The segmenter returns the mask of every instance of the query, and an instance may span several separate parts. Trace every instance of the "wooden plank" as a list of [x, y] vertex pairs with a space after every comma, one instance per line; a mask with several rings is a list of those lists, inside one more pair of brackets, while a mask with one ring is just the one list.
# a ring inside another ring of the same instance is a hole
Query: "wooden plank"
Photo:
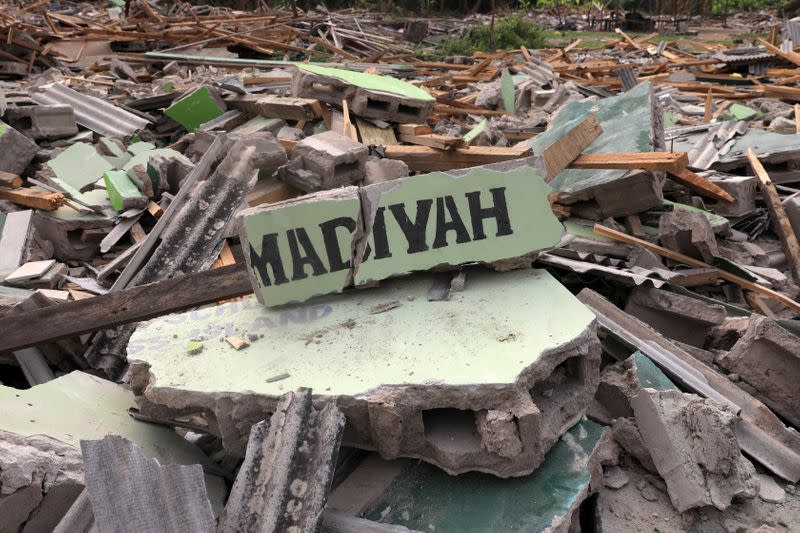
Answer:
[[399, 124], [399, 137], [401, 141], [412, 144], [418, 145], [429, 146], [443, 150], [451, 150], [463, 146], [464, 142], [463, 138], [435, 134], [429, 126], [417, 124]]
[[624, 40], [625, 41], [636, 49], [638, 50], [642, 49], [641, 45], [629, 37], [621, 28], [617, 27], [616, 29], [615, 27], [615, 32], [620, 35], [621, 35]]
[[9, 188], [16, 189], [22, 186], [23, 182], [22, 178], [14, 174], [2, 171], [0, 171], [0, 186]]
[[767, 172], [752, 150], [748, 149], [747, 156], [751, 166], [759, 180], [759, 185], [773, 221], [774, 228], [780, 239], [795, 283], [800, 283], [800, 244], [787, 216], [778, 193]]
[[144, 320], [198, 306], [252, 293], [252, 287], [244, 264], [236, 264], [219, 268], [169, 279], [155, 283], [133, 287], [85, 299], [0, 318], [0, 331], [5, 332], [0, 338], [0, 353], [37, 345], [43, 343]]
[[710, 123], [713, 113], [713, 100], [712, 91], [710, 87], [706, 96], [704, 110], [704, 116], [703, 123]]
[[678, 171], [668, 171], [667, 173], [669, 178], [685, 186], [702, 195], [729, 203], [735, 203], [736, 199], [726, 191], [714, 183], [685, 168]]
[[491, 147], [484, 146], [464, 147], [446, 151], [436, 149], [428, 146], [410, 145], [391, 145], [385, 147], [385, 158], [404, 160], [411, 171], [422, 172], [444, 171], [488, 164], [523, 157], [530, 154], [530, 148], [526, 146], [518, 147]]
[[602, 129], [595, 115], [589, 115], [580, 123], [562, 135], [537, 155], [543, 158], [545, 169], [545, 181], [549, 182], [580, 155], [582, 151], [590, 145], [602, 133]]
[[355, 117], [359, 137], [361, 143], [368, 146], [384, 146], [390, 144], [397, 144], [397, 139], [393, 128], [389, 127], [381, 128], [369, 121], [359, 117]]
[[347, 101], [344, 98], [342, 101], [343, 123], [342, 121], [342, 135], [348, 137], [357, 142], [358, 142], [358, 132], [355, 127], [352, 123], [350, 118], [349, 109]]
[[800, 104], [795, 104], [794, 107], [795, 124], [796, 128], [796, 133], [800, 133]]
[[14, 189], [0, 188], [0, 198], [8, 200], [15, 204], [48, 211], [52, 211], [65, 204], [67, 201], [66, 197], [60, 193], [49, 192], [37, 189], [29, 188], [22, 188]]
[[608, 153], [582, 154], [569, 164], [568, 168], [585, 169], [623, 169], [627, 170], [640, 169], [651, 171], [663, 171], [668, 172], [679, 171], [688, 165], [688, 157], [686, 152], [630, 152], [626, 153]]
[[793, 51], [787, 52], [782, 51], [779, 47], [775, 46], [767, 41], [759, 38], [760, 39], [756, 39], [771, 52], [785, 60], [794, 64], [800, 67], [800, 54]]
[[685, 255], [638, 238], [606, 227], [596, 223], [592, 229], [596, 234], [621, 242], [638, 245], [656, 254], [678, 262], [699, 268], [715, 270], [720, 278], [733, 283], [747, 290], [755, 292], [767, 298], [776, 300], [796, 312], [800, 312], [800, 303], [782, 294], [735, 275]]

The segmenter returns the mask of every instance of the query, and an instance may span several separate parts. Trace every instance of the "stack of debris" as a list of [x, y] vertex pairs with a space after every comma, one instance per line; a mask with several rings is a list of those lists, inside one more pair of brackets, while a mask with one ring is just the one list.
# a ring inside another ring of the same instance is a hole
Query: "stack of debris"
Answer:
[[[624, 33], [595, 49], [497, 51], [444, 62], [420, 61], [398, 36], [425, 41], [431, 28], [358, 14], [259, 10], [251, 13], [138, 0], [127, 7], [66, 4], [48, 11], [41, 2], [0, 12], [1, 57], [0, 84], [0, 504], [0, 531], [378, 531], [780, 530], [800, 529], [800, 390], [800, 243], [797, 107], [799, 71], [766, 63], [800, 64], [777, 30], [750, 52], [710, 45], [701, 51]], [[395, 37], [380, 37], [378, 28], [395, 24]], [[326, 62], [291, 62], [313, 52]], [[786, 22], [783, 37], [790, 43], [795, 21]]]

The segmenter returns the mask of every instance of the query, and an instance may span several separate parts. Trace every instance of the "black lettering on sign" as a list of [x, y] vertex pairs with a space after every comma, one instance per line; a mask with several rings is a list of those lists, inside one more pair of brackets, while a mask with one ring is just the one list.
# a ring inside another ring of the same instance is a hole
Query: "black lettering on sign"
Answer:
[[352, 266], [350, 260], [344, 261], [341, 256], [339, 242], [336, 230], [339, 227], [345, 227], [351, 235], [356, 229], [357, 222], [349, 217], [339, 217], [319, 224], [327, 254], [330, 273], [348, 269]]
[[[447, 246], [447, 233], [450, 231], [456, 231], [456, 244], [470, 242], [470, 238], [466, 228], [463, 223], [454, 200], [450, 195], [436, 198], [436, 232], [432, 248], [437, 249]], [[448, 222], [445, 212], [446, 205], [450, 220]]]
[[429, 250], [426, 241], [426, 229], [433, 201], [432, 199], [417, 200], [417, 209], [414, 223], [411, 222], [405, 210], [404, 204], [393, 204], [388, 207], [394, 216], [408, 243], [407, 253], [411, 254]]
[[270, 276], [267, 270], [267, 265], [271, 266], [273, 272], [275, 285], [279, 285], [290, 282], [286, 276], [280, 254], [276, 233], [266, 234], [262, 236], [262, 251], [260, 256], [250, 244], [250, 262], [253, 268], [258, 274], [261, 279], [262, 286], [272, 286]]
[[493, 218], [496, 220], [497, 228], [496, 236], [504, 236], [513, 234], [506, 202], [505, 191], [506, 187], [490, 188], [494, 207], [482, 208], [480, 199], [481, 191], [470, 192], [465, 194], [468, 200], [473, 232], [473, 240], [481, 240], [486, 238], [483, 223], [483, 219]]
[[[287, 236], [292, 259], [293, 269], [292, 281], [296, 281], [302, 279], [306, 279], [308, 276], [305, 271], [305, 266], [308, 265], [312, 267], [313, 276], [319, 276], [327, 273], [326, 269], [322, 262], [304, 228], [295, 228], [287, 231]], [[299, 251], [298, 243], [303, 250], [303, 254]]]

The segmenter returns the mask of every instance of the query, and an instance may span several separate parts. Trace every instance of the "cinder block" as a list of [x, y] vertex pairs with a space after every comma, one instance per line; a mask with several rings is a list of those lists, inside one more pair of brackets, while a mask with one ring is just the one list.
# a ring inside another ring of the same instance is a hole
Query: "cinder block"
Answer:
[[706, 177], [712, 182], [733, 196], [737, 201], [733, 203], [705, 199], [706, 205], [717, 214], [724, 216], [738, 217], [743, 216], [752, 212], [756, 209], [755, 199], [758, 193], [757, 178], [753, 176], [744, 176], [724, 175], [724, 178], [717, 175], [707, 175]]
[[774, 321], [765, 317], [753, 316], [744, 334], [729, 352], [717, 358], [717, 364], [732, 373], [738, 374], [742, 380], [758, 390], [756, 396], [768, 406], [797, 427], [800, 427], [800, 396], [797, 378], [800, 373], [800, 338], [786, 330]]
[[190, 133], [202, 124], [220, 116], [228, 109], [216, 89], [206, 86], [201, 86], [176, 100], [163, 113], [176, 121]]
[[25, 169], [32, 160], [38, 150], [38, 145], [29, 138], [19, 132], [7, 124], [0, 121], [0, 171], [8, 172], [14, 174], [21, 175]]
[[285, 182], [307, 192], [325, 190], [356, 183], [364, 178], [366, 172], [365, 167], [368, 154], [368, 147], [330, 130], [323, 133], [311, 136], [297, 143], [291, 153], [292, 163], [289, 168], [280, 169], [278, 175]]
[[708, 334], [713, 327], [722, 324], [726, 317], [725, 309], [721, 306], [709, 304], [699, 299], [659, 289], [639, 287], [631, 292], [626, 305], [625, 311], [646, 323], [667, 337], [699, 348], [703, 347]]
[[658, 236], [662, 246], [708, 263], [712, 263], [715, 257], [719, 255], [718, 245], [712, 228], [705, 214], [684, 209], [675, 209], [674, 211], [661, 215]]
[[346, 100], [352, 113], [365, 118], [374, 118], [402, 123], [423, 123], [428, 115], [432, 112], [435, 100], [420, 89], [403, 81], [387, 77], [314, 66], [302, 65], [294, 73], [292, 83], [293, 94], [300, 97], [311, 98], [339, 106]]
[[8, 109], [6, 113], [6, 118], [12, 126], [22, 133], [34, 139], [56, 138], [67, 137], [78, 133], [78, 129], [73, 108], [69, 105], [39, 105], [35, 106], [21, 106]]

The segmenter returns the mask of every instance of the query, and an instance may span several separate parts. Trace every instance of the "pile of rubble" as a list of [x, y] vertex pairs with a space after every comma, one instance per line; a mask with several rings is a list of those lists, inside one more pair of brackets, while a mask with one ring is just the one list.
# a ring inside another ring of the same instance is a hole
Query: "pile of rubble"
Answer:
[[[140, 1], [123, 5], [66, 4], [49, 11], [41, 1], [0, 13], [0, 197], [0, 531], [548, 531], [612, 530], [779, 531], [800, 528], [800, 391], [794, 382], [800, 375], [800, 188], [800, 117], [795, 21], [788, 21], [754, 49], [661, 42], [625, 33], [600, 47], [485, 52], [444, 62], [417, 61], [405, 40], [436, 40], [432, 24], [340, 13], [246, 12]], [[274, 52], [324, 56], [324, 63], [273, 58]], [[391, 38], [364, 32], [367, 23], [395, 27]]]

